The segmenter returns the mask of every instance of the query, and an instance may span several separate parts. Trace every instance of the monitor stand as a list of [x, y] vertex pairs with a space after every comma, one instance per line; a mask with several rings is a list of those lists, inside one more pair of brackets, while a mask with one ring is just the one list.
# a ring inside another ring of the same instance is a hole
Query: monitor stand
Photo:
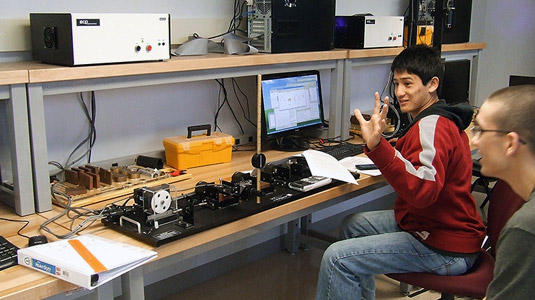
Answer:
[[301, 136], [285, 136], [281, 137], [276, 137], [272, 144], [272, 149], [282, 151], [303, 151], [309, 149], [310, 146], [308, 142]]

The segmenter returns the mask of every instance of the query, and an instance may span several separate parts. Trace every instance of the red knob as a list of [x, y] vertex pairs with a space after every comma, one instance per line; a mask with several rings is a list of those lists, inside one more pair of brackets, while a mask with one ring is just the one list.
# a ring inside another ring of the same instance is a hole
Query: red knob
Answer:
[[146, 49], [148, 52], [152, 50], [152, 46], [151, 45], [147, 45], [146, 48]]

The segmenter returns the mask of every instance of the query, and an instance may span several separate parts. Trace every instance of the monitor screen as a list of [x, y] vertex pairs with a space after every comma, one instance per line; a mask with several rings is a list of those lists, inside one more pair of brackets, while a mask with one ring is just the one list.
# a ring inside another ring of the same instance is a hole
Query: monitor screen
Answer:
[[319, 74], [319, 71], [304, 71], [298, 72], [264, 75], [261, 82], [262, 90], [263, 126], [264, 135], [273, 136], [290, 135], [300, 129], [323, 124], [323, 112]]

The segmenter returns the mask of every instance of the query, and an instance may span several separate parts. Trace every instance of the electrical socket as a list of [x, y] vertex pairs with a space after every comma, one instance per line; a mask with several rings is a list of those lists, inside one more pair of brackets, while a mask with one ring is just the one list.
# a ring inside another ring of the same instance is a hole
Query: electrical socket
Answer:
[[256, 137], [252, 135], [242, 135], [238, 136], [235, 136], [235, 145], [242, 145], [252, 143], [256, 141]]

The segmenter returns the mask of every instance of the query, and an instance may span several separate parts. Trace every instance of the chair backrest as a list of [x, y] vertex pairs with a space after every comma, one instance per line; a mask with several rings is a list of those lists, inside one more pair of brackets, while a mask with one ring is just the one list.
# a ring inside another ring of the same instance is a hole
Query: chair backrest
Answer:
[[491, 247], [490, 252], [493, 257], [495, 257], [495, 251], [497, 242], [501, 231], [509, 219], [525, 202], [521, 197], [516, 194], [506, 182], [502, 180], [498, 180], [494, 186], [490, 197], [487, 218], [487, 234], [489, 238]]

